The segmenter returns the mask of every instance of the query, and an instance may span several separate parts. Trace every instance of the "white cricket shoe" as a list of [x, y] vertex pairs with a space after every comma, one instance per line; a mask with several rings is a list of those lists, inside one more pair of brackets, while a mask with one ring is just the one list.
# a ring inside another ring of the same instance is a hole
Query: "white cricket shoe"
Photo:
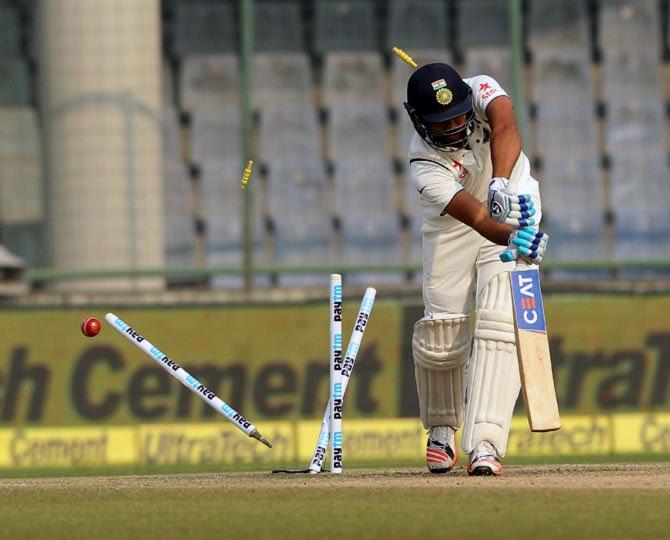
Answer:
[[470, 460], [466, 470], [469, 476], [498, 476], [502, 474], [502, 464], [498, 458], [495, 449], [492, 444], [487, 441], [481, 441], [476, 444], [474, 449], [470, 456]]
[[455, 443], [455, 433], [454, 429], [448, 426], [433, 426], [429, 431], [426, 452], [426, 461], [428, 469], [431, 473], [446, 473], [453, 469], [458, 459], [458, 454]]

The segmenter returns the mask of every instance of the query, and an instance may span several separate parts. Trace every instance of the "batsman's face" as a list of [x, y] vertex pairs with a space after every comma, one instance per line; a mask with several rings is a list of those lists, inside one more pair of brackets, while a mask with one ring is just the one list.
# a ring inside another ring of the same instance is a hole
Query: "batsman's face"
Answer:
[[427, 123], [426, 126], [430, 133], [437, 136], [444, 137], [447, 142], [458, 142], [462, 137], [461, 129], [462, 131], [466, 126], [468, 115], [464, 114], [443, 122]]
[[470, 127], [472, 113], [465, 113], [449, 120], [442, 122], [426, 123], [426, 128], [428, 132], [428, 136], [433, 144], [443, 149], [461, 149], [466, 148], [471, 130]]

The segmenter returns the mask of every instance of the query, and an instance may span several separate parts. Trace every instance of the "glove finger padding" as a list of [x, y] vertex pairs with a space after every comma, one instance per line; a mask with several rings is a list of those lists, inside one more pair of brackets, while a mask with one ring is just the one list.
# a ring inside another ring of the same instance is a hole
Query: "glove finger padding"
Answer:
[[530, 227], [514, 231], [510, 236], [508, 246], [516, 251], [521, 258], [530, 263], [539, 264], [543, 258], [548, 243], [549, 235], [537, 229]]
[[536, 220], [532, 217], [536, 212], [533, 201], [530, 195], [519, 195], [510, 193], [504, 190], [489, 190], [487, 199], [488, 211], [492, 219], [497, 222], [507, 224], [514, 228], [522, 228], [534, 225]]

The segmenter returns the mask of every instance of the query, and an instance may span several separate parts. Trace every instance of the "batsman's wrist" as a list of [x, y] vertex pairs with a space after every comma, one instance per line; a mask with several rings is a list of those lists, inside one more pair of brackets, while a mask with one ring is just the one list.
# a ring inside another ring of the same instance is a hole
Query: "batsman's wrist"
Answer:
[[508, 185], [509, 179], [505, 177], [497, 176], [499, 177], [493, 177], [489, 183], [489, 190], [497, 191], [506, 190]]

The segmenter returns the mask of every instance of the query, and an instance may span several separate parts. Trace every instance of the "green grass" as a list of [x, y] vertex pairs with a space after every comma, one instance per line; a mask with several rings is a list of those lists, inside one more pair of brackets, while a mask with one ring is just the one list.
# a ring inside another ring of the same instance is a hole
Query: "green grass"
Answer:
[[[670, 491], [667, 487], [668, 465], [617, 466], [613, 464], [670, 461], [670, 456], [629, 455], [625, 456], [583, 456], [561, 461], [565, 463], [609, 464], [613, 466], [583, 468], [566, 465], [558, 469], [542, 465], [562, 463], [556, 459], [509, 459], [506, 463], [529, 465], [509, 468], [509, 476], [489, 479], [468, 478], [460, 466], [456, 474], [435, 476], [424, 471], [422, 463], [383, 463], [379, 471], [351, 471], [343, 476], [269, 475], [269, 467], [238, 467], [234, 473], [231, 467], [203, 467], [199, 466], [3, 471], [6, 480], [0, 480], [0, 520], [3, 538], [95, 539], [112, 540], [143, 538], [229, 538], [345, 540], [363, 538], [391, 540], [421, 538], [545, 540], [600, 539], [614, 540], [668, 538]], [[146, 474], [161, 474], [153, 477], [139, 477]]]
[[197, 487], [174, 489], [143, 488], [118, 490], [101, 488], [16, 491], [1, 494], [0, 518], [5, 538], [39, 538], [66, 539], [77, 538], [116, 539], [125, 538], [256, 538], [262, 539], [333, 538], [363, 538], [406, 539], [410, 538], [557, 539], [622, 539], [668, 538], [668, 521], [666, 510], [670, 502], [669, 491], [641, 489], [615, 495], [610, 491], [553, 489], [549, 490], [451, 489], [447, 486], [423, 489], [341, 488], [263, 490], [259, 489], [227, 488], [223, 481], [220, 489], [201, 489]]

